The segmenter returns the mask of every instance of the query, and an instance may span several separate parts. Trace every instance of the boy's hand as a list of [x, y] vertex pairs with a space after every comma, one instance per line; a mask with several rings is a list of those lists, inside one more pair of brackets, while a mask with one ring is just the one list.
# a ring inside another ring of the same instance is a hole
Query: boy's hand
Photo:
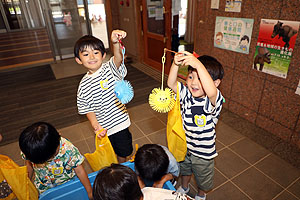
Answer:
[[160, 180], [155, 182], [154, 183], [152, 187], [157, 188], [163, 188], [164, 182]]
[[111, 40], [113, 44], [115, 44], [119, 42], [119, 40], [120, 40], [126, 37], [127, 33], [125, 31], [119, 30], [113, 30], [111, 36]]
[[97, 137], [101, 138], [104, 137], [107, 132], [107, 129], [103, 128], [100, 124], [96, 124], [93, 126], [94, 130], [94, 131], [97, 136]]
[[196, 70], [197, 66], [201, 65], [201, 63], [192, 53], [185, 51], [180, 51], [182, 52], [177, 52], [179, 53], [175, 55], [174, 59], [175, 65], [176, 63], [176, 62], [181, 64], [184, 65], [189, 65], [194, 68], [195, 68]]

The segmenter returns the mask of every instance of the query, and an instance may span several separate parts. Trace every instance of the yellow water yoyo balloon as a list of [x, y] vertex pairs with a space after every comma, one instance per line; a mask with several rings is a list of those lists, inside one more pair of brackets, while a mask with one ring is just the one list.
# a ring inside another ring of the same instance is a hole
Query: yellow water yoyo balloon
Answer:
[[149, 96], [149, 104], [153, 110], [158, 111], [156, 112], [164, 113], [168, 112], [173, 109], [173, 108], [175, 104], [175, 100], [173, 91], [169, 88], [167, 88], [163, 89], [164, 72], [164, 68], [165, 58], [166, 49], [164, 49], [164, 53], [162, 59], [162, 84], [161, 88], [154, 88], [151, 92]]
[[159, 88], [154, 88], [150, 94], [149, 97], [149, 103], [152, 109], [158, 112], [164, 113], [168, 112], [173, 109], [173, 108], [175, 104], [174, 94], [171, 89], [167, 88], [164, 89], [166, 90], [163, 90]]

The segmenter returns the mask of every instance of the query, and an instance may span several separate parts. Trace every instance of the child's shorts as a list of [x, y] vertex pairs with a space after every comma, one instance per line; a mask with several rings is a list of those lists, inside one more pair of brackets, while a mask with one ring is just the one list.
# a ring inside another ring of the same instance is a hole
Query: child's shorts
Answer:
[[186, 156], [184, 161], [180, 162], [180, 171], [181, 175], [188, 176], [194, 174], [198, 188], [204, 191], [208, 191], [212, 189], [213, 187], [214, 167], [214, 159], [207, 160], [202, 158], [197, 157], [188, 152]]
[[128, 128], [125, 129], [114, 134], [109, 136], [110, 141], [115, 152], [117, 156], [121, 157], [125, 157], [129, 156], [133, 152], [132, 141], [132, 136]]

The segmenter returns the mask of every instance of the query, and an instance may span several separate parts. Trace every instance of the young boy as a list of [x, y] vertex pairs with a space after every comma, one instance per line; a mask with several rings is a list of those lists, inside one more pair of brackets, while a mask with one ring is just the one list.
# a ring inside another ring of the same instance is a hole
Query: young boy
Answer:
[[[171, 67], [168, 79], [168, 85], [176, 94], [178, 85], [179, 93], [180, 97], [181, 111], [183, 122], [183, 126], [186, 134], [187, 146], [187, 154], [184, 161], [180, 163], [181, 179], [182, 186], [179, 187], [177, 191], [183, 193], [187, 193], [189, 190], [188, 184], [190, 180], [193, 172], [197, 183], [198, 189], [195, 199], [198, 200], [206, 200], [206, 192], [212, 189], [213, 185], [214, 167], [214, 159], [217, 155], [215, 147], [215, 137], [216, 139], [215, 129], [222, 106], [223, 98], [220, 92], [217, 88], [222, 80], [224, 73], [223, 67], [215, 58], [208, 56], [201, 56], [197, 59], [193, 54], [183, 51], [175, 55], [173, 63]], [[188, 76], [186, 80], [186, 86], [181, 83], [177, 82], [177, 76], [178, 70], [181, 65], [189, 65], [188, 72]]]
[[114, 55], [107, 63], [102, 63], [106, 55], [104, 46], [102, 41], [92, 36], [85, 35], [77, 41], [74, 48], [75, 59], [78, 64], [82, 64], [89, 71], [82, 79], [78, 88], [77, 97], [77, 105], [79, 114], [86, 114], [95, 132], [99, 137], [103, 137], [107, 133], [114, 150], [117, 156], [119, 163], [125, 162], [127, 157], [133, 152], [132, 141], [132, 137], [129, 131], [130, 121], [128, 113], [124, 104], [119, 101], [114, 93], [114, 85], [115, 81], [119, 80], [127, 75], [127, 69], [122, 63], [122, 56], [120, 40], [126, 37], [126, 32], [119, 30], [114, 30], [111, 35], [111, 40], [113, 44], [113, 51]]
[[153, 187], [162, 188], [165, 182], [177, 178], [179, 175], [179, 165], [174, 157], [170, 151], [166, 147], [155, 144], [146, 144], [139, 148], [135, 156], [135, 168], [138, 175], [139, 183], [142, 189], [145, 185], [152, 186], [147, 184], [149, 183], [153, 184]]
[[19, 138], [19, 145], [22, 152], [22, 158], [25, 159], [29, 177], [31, 180], [34, 175], [34, 179], [33, 181], [40, 194], [49, 189], [58, 185], [60, 185], [72, 179], [76, 174], [85, 188], [87, 192], [89, 199], [92, 199], [92, 188], [85, 170], [82, 165], [84, 158], [73, 144], [61, 136], [53, 126], [45, 122], [37, 122], [23, 130]]
[[137, 176], [131, 168], [118, 164], [113, 164], [110, 166], [105, 168], [99, 172], [94, 182], [93, 189], [93, 194], [94, 200], [195, 200], [188, 196], [171, 190], [159, 188], [147, 187], [141, 189], [138, 182]]

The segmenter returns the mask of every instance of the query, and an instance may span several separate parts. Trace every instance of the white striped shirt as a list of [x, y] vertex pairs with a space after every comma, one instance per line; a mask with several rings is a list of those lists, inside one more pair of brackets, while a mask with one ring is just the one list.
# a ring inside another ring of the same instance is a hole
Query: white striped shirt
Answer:
[[206, 159], [212, 159], [218, 155], [215, 148], [215, 137], [216, 139], [215, 127], [218, 121], [218, 118], [222, 109], [223, 97], [220, 91], [217, 88], [217, 96], [215, 105], [214, 107], [207, 96], [203, 98], [194, 98], [191, 93], [186, 86], [182, 83], [178, 83], [179, 85], [180, 97], [181, 111], [183, 122], [183, 126], [186, 134], [187, 146], [188, 151], [192, 154], [198, 157]]
[[79, 85], [77, 93], [77, 105], [79, 114], [86, 114], [90, 112], [94, 112], [96, 116], [98, 122], [102, 127], [107, 129], [108, 136], [120, 131], [130, 126], [130, 121], [128, 113], [124, 104], [121, 103], [117, 98], [114, 92], [114, 87], [115, 81], [120, 80], [121, 78], [126, 76], [127, 72], [125, 65], [121, 65], [118, 70], [113, 61], [113, 57], [107, 62], [102, 64], [102, 65], [97, 71], [92, 74], [87, 73], [82, 79]]

